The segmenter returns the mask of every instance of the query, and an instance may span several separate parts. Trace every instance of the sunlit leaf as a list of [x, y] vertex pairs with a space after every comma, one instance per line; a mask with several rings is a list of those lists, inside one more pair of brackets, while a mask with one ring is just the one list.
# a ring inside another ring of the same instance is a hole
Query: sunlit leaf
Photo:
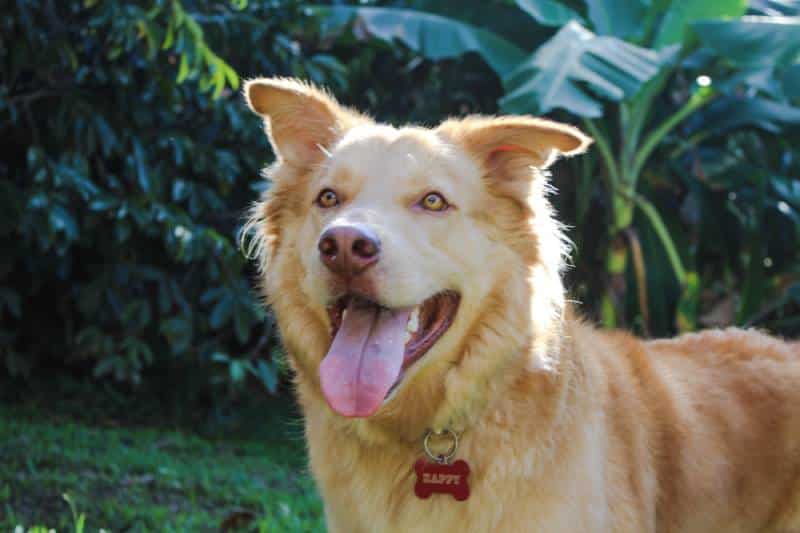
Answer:
[[643, 30], [643, 21], [649, 0], [586, 0], [590, 20], [596, 33], [600, 35], [608, 35], [620, 38], [625, 38], [637, 35]]
[[573, 20], [580, 22], [583, 21], [582, 17], [577, 13], [568, 7], [554, 0], [515, 0], [516, 5], [521, 9], [533, 17], [539, 23], [550, 26], [561, 26]]
[[179, 84], [186, 80], [189, 74], [189, 66], [188, 59], [186, 54], [181, 54], [180, 58], [181, 57], [177, 76], [176, 81]]
[[[634, 93], [644, 83], [656, 74], [663, 59], [655, 52], [629, 44], [614, 37], [598, 36], [574, 22], [566, 25], [528, 60], [506, 78], [507, 93], [500, 103], [505, 111], [519, 113], [545, 113], [557, 107], [581, 116], [597, 117], [602, 115], [602, 99], [618, 101]], [[590, 91], [584, 88], [583, 84], [589, 87]]]

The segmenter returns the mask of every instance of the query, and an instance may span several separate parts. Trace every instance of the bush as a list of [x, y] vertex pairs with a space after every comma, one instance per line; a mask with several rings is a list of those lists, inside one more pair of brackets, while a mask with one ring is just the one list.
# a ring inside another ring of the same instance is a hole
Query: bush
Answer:
[[263, 185], [257, 172], [270, 156], [259, 127], [239, 102], [237, 72], [220, 57], [247, 60], [246, 71], [285, 72], [298, 55], [280, 41], [288, 39], [283, 30], [301, 18], [296, 10], [286, 9], [254, 20], [255, 11], [240, 11], [237, 4], [162, 2], [28, 2], [17, 2], [15, 14], [3, 18], [3, 48], [10, 51], [3, 69], [0, 101], [7, 158], [0, 169], [3, 205], [0, 232], [5, 253], [0, 257], [3, 361], [11, 375], [27, 375], [38, 367], [76, 364], [94, 375], [139, 384], [147, 367], [187, 369], [217, 360], [235, 382], [252, 372], [272, 391], [276, 387], [275, 340], [272, 326], [251, 290], [247, 263], [237, 248], [236, 231], [245, 207]]

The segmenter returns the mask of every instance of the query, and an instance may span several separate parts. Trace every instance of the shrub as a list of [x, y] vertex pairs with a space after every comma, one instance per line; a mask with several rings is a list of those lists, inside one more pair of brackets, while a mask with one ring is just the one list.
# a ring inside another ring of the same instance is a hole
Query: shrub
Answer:
[[[300, 17], [291, 8], [257, 20], [238, 3], [166, 2], [61, 2], [29, 1], [16, 3], [16, 12], [3, 18], [3, 48], [7, 51], [0, 87], [2, 137], [8, 156], [0, 167], [2, 207], [0, 230], [4, 253], [1, 259], [0, 311], [3, 315], [0, 350], [7, 370], [11, 375], [26, 375], [38, 367], [74, 364], [99, 376], [138, 384], [148, 366], [182, 368], [213, 361], [224, 361], [231, 378], [240, 381], [248, 370], [273, 391], [276, 383], [273, 328], [251, 290], [247, 263], [237, 248], [235, 235], [243, 210], [263, 185], [257, 172], [270, 155], [257, 125], [239, 102], [237, 71], [220, 57], [240, 58], [247, 50], [248, 71], [277, 72], [299, 57], [280, 42], [288, 39], [282, 29]], [[269, 56], [252, 50], [271, 50]]]

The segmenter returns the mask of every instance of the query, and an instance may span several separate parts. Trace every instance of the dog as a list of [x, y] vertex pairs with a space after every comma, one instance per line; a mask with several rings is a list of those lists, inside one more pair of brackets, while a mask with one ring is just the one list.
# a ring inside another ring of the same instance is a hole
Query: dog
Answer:
[[264, 171], [272, 186], [255, 205], [249, 222], [251, 251], [259, 261], [262, 290], [273, 309], [289, 359], [304, 420], [311, 470], [323, 499], [327, 526], [331, 532], [493, 531], [588, 532], [800, 532], [800, 345], [751, 330], [728, 329], [689, 334], [670, 340], [644, 341], [622, 331], [601, 331], [582, 320], [566, 300], [561, 276], [568, 245], [548, 200], [547, 168], [558, 158], [584, 153], [592, 141], [576, 128], [540, 118], [475, 116], [447, 120], [434, 128], [386, 126], [338, 103], [329, 93], [296, 79], [264, 78], [247, 81], [243, 91], [248, 106], [262, 118], [277, 161]]

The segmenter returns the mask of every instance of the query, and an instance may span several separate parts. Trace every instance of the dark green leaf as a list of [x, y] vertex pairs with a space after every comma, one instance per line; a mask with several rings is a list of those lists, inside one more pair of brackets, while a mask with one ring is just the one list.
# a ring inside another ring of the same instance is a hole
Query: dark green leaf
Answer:
[[248, 308], [241, 304], [236, 304], [234, 307], [234, 311], [233, 315], [235, 332], [240, 343], [245, 343], [248, 339], [250, 335], [251, 324], [251, 318]]
[[94, 211], [104, 211], [115, 208], [117, 204], [117, 199], [111, 196], [106, 195], [102, 195], [90, 201], [89, 208]]
[[693, 29], [702, 43], [712, 48], [720, 55], [729, 59], [739, 65], [750, 67], [771, 66], [794, 61], [800, 49], [800, 19], [793, 17], [749, 17], [738, 20], [728, 21], [706, 21], [693, 24]]
[[674, 44], [682, 43], [691, 24], [703, 20], [740, 17], [744, 13], [747, 7], [747, 0], [672, 0], [660, 26], [654, 42], [655, 48], [660, 48]]
[[215, 362], [224, 362], [226, 363], [230, 361], [230, 357], [225, 353], [220, 352], [216, 352], [211, 355], [211, 360]]
[[151, 317], [151, 312], [149, 303], [144, 300], [136, 300], [126, 305], [122, 314], [122, 319], [126, 326], [134, 330], [140, 330], [149, 325]]
[[650, 0], [586, 0], [590, 18], [595, 32], [601, 35], [608, 35], [620, 38], [625, 38], [637, 35], [643, 30], [643, 19]]
[[139, 184], [143, 192], [150, 193], [151, 189], [151, 184], [147, 166], [146, 157], [142, 146], [138, 139], [134, 139], [133, 144], [133, 149], [136, 165], [136, 172]]
[[524, 57], [524, 52], [506, 40], [486, 30], [433, 14], [408, 9], [369, 7], [348, 7], [340, 6], [330, 7], [316, 6], [308, 10], [320, 18], [327, 18], [332, 25], [336, 26], [353, 19], [371, 36], [388, 41], [399, 40], [425, 57], [434, 60], [456, 57], [468, 52], [475, 52], [481, 55], [492, 68], [501, 76], [511, 71]]
[[56, 231], [65, 233], [69, 239], [73, 240], [77, 239], [79, 232], [78, 225], [71, 213], [66, 210], [63, 206], [57, 205], [51, 207], [49, 214], [50, 226]]
[[227, 294], [218, 300], [212, 311], [209, 319], [209, 323], [213, 329], [219, 329], [229, 322], [233, 311], [234, 298]]
[[229, 360], [229, 374], [232, 382], [237, 383], [241, 382], [244, 379], [246, 370], [245, 365], [241, 361], [237, 360]]
[[278, 371], [274, 364], [269, 364], [262, 360], [258, 360], [256, 367], [256, 372], [258, 377], [265, 387], [270, 393], [274, 393], [277, 391], [278, 379]]
[[795, 107], [758, 97], [743, 97], [727, 96], [719, 99], [702, 115], [703, 119], [699, 126], [706, 130], [712, 130], [716, 133], [723, 133], [732, 129], [744, 126], [755, 126], [771, 132], [777, 132], [781, 130], [782, 126], [800, 124], [800, 108]]
[[192, 322], [188, 317], [178, 316], [166, 320], [161, 323], [161, 331], [167, 339], [173, 351], [179, 354], [184, 353], [189, 347], [191, 343], [193, 334]]
[[111, 372], [116, 368], [120, 366], [122, 362], [119, 356], [111, 354], [107, 356], [100, 360], [98, 362], [95, 366], [93, 373], [94, 377], [101, 377]]
[[782, 83], [782, 88], [786, 97], [793, 100], [800, 101], [800, 63], [796, 63], [787, 68], [783, 74]]

